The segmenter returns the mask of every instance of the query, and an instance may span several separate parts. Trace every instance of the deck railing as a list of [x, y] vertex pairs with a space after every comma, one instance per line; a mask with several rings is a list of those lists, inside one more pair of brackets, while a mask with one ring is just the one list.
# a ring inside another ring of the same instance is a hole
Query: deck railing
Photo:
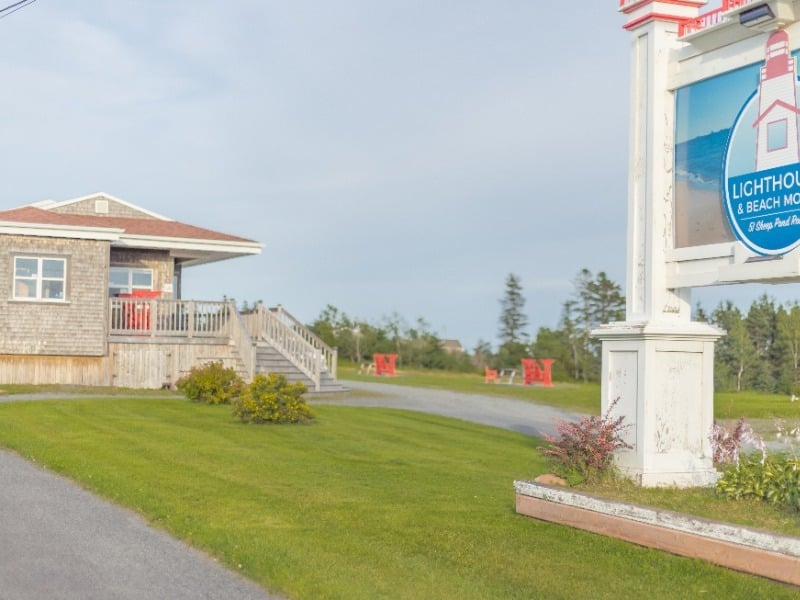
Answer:
[[338, 350], [329, 346], [320, 338], [310, 330], [281, 306], [269, 309], [276, 316], [286, 325], [301, 336], [306, 342], [317, 350], [321, 355], [323, 364], [321, 369], [328, 371], [335, 379], [338, 368]]
[[135, 335], [190, 337], [227, 337], [231, 335], [231, 320], [234, 309], [231, 303], [225, 302], [139, 298], [110, 298], [109, 331], [111, 335]]
[[314, 383], [315, 391], [319, 391], [321, 386], [322, 373], [327, 372], [335, 379], [337, 371], [337, 351], [328, 346], [290, 314], [281, 307], [269, 309], [259, 302], [254, 311], [243, 316], [248, 327], [255, 337], [262, 339], [275, 348]]

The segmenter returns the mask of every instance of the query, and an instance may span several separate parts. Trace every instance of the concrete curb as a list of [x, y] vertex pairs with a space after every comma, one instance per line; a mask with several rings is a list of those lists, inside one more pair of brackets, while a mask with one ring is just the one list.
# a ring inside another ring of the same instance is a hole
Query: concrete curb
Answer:
[[790, 584], [800, 586], [800, 538], [796, 538], [694, 517], [670, 511], [654, 509], [623, 502], [610, 501], [587, 494], [532, 482], [514, 481], [517, 513], [542, 520], [562, 524], [688, 557], [697, 558], [728, 568]]

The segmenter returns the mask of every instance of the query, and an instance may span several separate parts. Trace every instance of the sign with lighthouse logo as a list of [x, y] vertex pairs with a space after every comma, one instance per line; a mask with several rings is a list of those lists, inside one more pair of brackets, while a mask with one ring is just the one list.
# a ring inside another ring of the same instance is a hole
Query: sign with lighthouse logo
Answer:
[[798, 133], [798, 79], [796, 71], [796, 61], [789, 48], [789, 36], [785, 31], [780, 30], [771, 34], [767, 41], [765, 62], [761, 65], [758, 89], [743, 105], [730, 132], [723, 161], [723, 192], [725, 209], [732, 229], [737, 238], [751, 250], [761, 255], [783, 255], [800, 245], [800, 137]]

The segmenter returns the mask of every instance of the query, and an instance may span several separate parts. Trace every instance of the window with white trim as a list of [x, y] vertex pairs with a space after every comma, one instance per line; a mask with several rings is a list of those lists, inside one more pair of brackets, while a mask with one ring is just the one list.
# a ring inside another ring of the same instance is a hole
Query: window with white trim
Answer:
[[121, 267], [110, 267], [109, 274], [109, 296], [112, 297], [122, 293], [129, 294], [136, 290], [145, 290], [152, 291], [153, 287], [153, 269]]
[[17, 300], [40, 301], [64, 301], [66, 286], [66, 258], [60, 258], [21, 256], [15, 256], [14, 261], [14, 275], [13, 298]]

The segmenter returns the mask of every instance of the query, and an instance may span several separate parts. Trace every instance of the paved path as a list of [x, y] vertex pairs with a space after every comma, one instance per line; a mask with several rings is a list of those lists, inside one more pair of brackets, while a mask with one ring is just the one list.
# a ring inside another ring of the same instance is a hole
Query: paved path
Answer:
[[544, 434], [555, 435], [555, 422], [559, 419], [576, 421], [581, 415], [558, 408], [494, 396], [469, 394], [448, 391], [417, 388], [390, 384], [355, 381], [344, 381], [343, 385], [355, 391], [364, 391], [370, 394], [362, 396], [334, 396], [329, 399], [314, 399], [312, 403], [341, 404], [360, 406], [398, 408], [430, 413], [498, 427], [540, 437]]
[[273, 598], [255, 585], [222, 567], [212, 559], [159, 530], [153, 529], [138, 515], [94, 496], [67, 479], [46, 471], [10, 452], [0, 450], [0, 600], [190, 600], [213, 599], [236, 600], [262, 600]]

